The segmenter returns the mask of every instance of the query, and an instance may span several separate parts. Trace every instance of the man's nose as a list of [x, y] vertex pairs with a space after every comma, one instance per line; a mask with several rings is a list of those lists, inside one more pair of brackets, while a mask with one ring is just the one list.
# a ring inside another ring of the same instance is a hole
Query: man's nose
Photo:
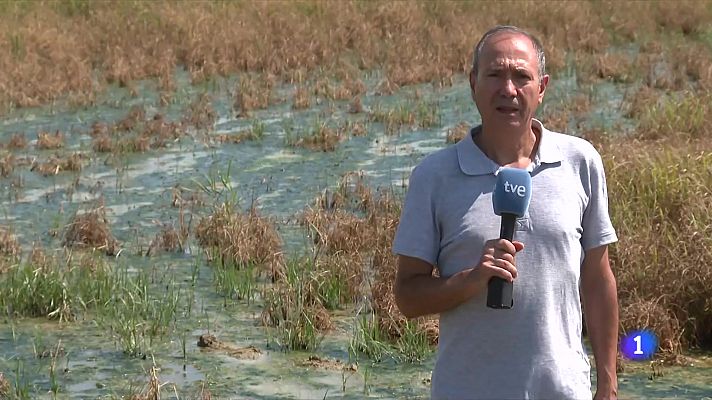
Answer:
[[515, 85], [511, 78], [505, 78], [502, 83], [501, 88], [502, 95], [508, 97], [515, 97], [517, 94], [517, 90]]

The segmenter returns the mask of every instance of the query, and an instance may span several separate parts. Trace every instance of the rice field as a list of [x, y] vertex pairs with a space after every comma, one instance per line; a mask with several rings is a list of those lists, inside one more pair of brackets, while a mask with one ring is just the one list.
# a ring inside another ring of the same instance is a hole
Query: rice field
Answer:
[[0, 399], [150, 399], [427, 397], [438, 336], [437, 318], [406, 319], [396, 309], [391, 292], [396, 263], [390, 249], [411, 169], [427, 154], [456, 142], [478, 119], [467, 81], [472, 46], [493, 21], [520, 25], [542, 36], [552, 81], [539, 115], [548, 128], [588, 138], [601, 151], [607, 170], [611, 215], [621, 241], [611, 248], [612, 265], [618, 281], [622, 333], [647, 326], [660, 337], [660, 350], [653, 363], [620, 362], [619, 393], [627, 399], [711, 397], [712, 358], [712, 221], [709, 216], [712, 167], [710, 132], [711, 2], [439, 3], [122, 2], [110, 3], [69, 0], [38, 2], [0, 1], [0, 200]]

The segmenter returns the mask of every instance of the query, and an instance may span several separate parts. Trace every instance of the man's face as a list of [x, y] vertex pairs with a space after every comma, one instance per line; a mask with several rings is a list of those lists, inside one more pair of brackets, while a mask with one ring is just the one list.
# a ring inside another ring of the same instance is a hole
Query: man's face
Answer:
[[503, 32], [487, 39], [483, 48], [479, 60], [477, 77], [471, 72], [470, 82], [474, 99], [482, 118], [483, 124], [499, 127], [509, 126], [518, 127], [528, 124], [542, 100], [549, 77], [546, 75], [540, 78], [538, 72], [538, 62], [534, 46], [527, 37], [516, 33]]

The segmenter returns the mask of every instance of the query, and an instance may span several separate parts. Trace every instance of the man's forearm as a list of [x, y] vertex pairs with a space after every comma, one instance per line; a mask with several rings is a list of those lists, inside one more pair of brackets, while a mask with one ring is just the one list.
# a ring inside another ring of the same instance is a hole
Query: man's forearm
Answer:
[[478, 292], [478, 284], [466, 277], [472, 270], [466, 270], [449, 277], [417, 276], [396, 284], [395, 292], [397, 305], [406, 317], [411, 318], [432, 314], [437, 314], [451, 309], [461, 304]]
[[617, 392], [616, 367], [616, 360], [618, 340], [618, 308], [616, 282], [612, 274], [594, 284], [585, 285], [582, 292], [588, 333], [593, 350], [597, 374], [597, 388], [607, 388]]

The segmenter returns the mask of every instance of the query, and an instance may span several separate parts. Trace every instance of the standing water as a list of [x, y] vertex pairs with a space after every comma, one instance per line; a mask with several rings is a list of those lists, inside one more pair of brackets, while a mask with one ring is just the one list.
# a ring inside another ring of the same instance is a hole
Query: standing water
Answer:
[[[335, 311], [333, 328], [321, 337], [314, 351], [286, 351], [280, 335], [259, 323], [265, 306], [260, 292], [272, 285], [269, 279], [255, 279], [255, 295], [241, 298], [218, 288], [217, 270], [191, 232], [176, 252], [148, 251], [160, 231], [165, 226], [194, 228], [216, 203], [231, 199], [243, 211], [255, 204], [262, 215], [274, 218], [288, 257], [309, 254], [312, 242], [297, 217], [321, 192], [334, 191], [343, 175], [357, 170], [373, 188], [389, 188], [402, 197], [411, 168], [425, 155], [448, 145], [446, 136], [460, 125], [478, 123], [466, 79], [458, 79], [452, 87], [412, 86], [387, 96], [375, 93], [378, 76], [364, 77], [369, 89], [361, 99], [362, 110], [351, 110], [349, 102], [312, 97], [310, 107], [294, 108], [290, 98], [293, 87], [280, 87], [274, 97], [287, 99], [246, 117], [237, 117], [229, 91], [236, 78], [213, 82], [209, 86], [190, 86], [187, 74], [177, 73], [178, 90], [171, 104], [161, 106], [150, 81], [139, 84], [136, 97], [114, 87], [97, 106], [79, 109], [36, 108], [16, 110], [0, 122], [0, 143], [8, 143], [17, 132], [29, 141], [27, 147], [3, 150], [17, 160], [13, 171], [0, 179], [0, 226], [9, 228], [22, 246], [23, 262], [28, 263], [33, 246], [58, 263], [71, 258], [93, 265], [111, 266], [103, 279], [111, 294], [94, 285], [91, 291], [105, 303], [86, 306], [86, 311], [60, 309], [50, 317], [19, 317], [7, 301], [0, 327], [0, 368], [9, 398], [123, 398], [160, 393], [160, 398], [224, 398], [427, 397], [434, 354], [430, 352], [422, 362], [405, 363], [387, 356], [376, 362], [350, 349], [362, 304]], [[183, 120], [190, 105], [203, 93], [209, 93], [215, 118], [207, 127], [191, 126], [185, 135], [144, 151], [97, 151], [92, 131], [97, 123], [114, 125], [133, 109], [144, 110], [143, 122], [159, 114], [169, 123]], [[620, 374], [620, 396], [626, 398], [701, 398], [712, 396], [709, 386], [712, 364], [709, 356], [695, 355], [685, 367], [661, 367], [654, 364], [628, 364], [626, 372]], [[63, 238], [75, 216], [101, 206], [117, 244], [115, 251], [74, 254], [63, 248]], [[292, 145], [301, 134], [322, 128], [349, 127], [332, 152]], [[604, 125], [611, 123], [599, 117], [622, 118], [611, 101], [595, 105], [585, 123]], [[552, 84], [544, 110], [570, 100], [565, 94], [572, 79]], [[39, 149], [38, 132], [62, 133], [64, 145], [55, 149]], [[392, 127], [386, 118], [372, 118], [373, 114], [414, 114], [414, 119]], [[80, 153], [82, 168], [73, 172], [58, 160]], [[27, 288], [41, 272], [38, 266], [14, 285]], [[253, 138], [236, 143], [220, 139], [258, 130]], [[176, 207], [176, 195], [201, 200]], [[348, 130], [360, 124], [366, 131], [358, 135]], [[46, 287], [32, 295], [41, 296]]]

